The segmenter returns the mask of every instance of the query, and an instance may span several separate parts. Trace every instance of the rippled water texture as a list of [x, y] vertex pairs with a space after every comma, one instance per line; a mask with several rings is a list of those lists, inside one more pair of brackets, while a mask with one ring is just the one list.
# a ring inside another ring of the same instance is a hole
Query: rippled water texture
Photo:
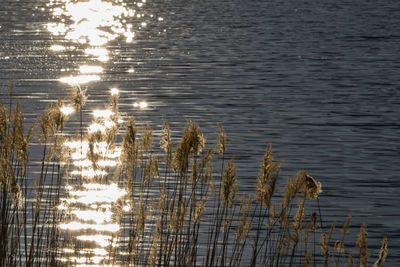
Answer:
[[87, 123], [93, 109], [100, 108], [108, 98], [110, 88], [117, 87], [121, 93], [121, 112], [134, 113], [139, 122], [148, 122], [158, 131], [163, 118], [169, 120], [176, 139], [187, 118], [195, 119], [204, 129], [209, 140], [213, 140], [217, 122], [223, 124], [231, 142], [229, 153], [237, 159], [242, 191], [252, 190], [260, 161], [267, 144], [272, 141], [277, 157], [284, 160], [283, 175], [288, 176], [303, 168], [322, 183], [323, 191], [320, 202], [324, 218], [329, 221], [343, 220], [350, 211], [354, 215], [353, 227], [357, 229], [362, 221], [367, 221], [369, 230], [368, 243], [376, 252], [383, 234], [389, 237], [389, 255], [386, 266], [395, 266], [400, 260], [400, 213], [398, 207], [400, 203], [400, 45], [400, 2], [392, 0], [372, 1], [238, 1], [216, 1], [148, 0], [141, 8], [131, 1], [126, 1], [125, 11], [117, 8], [112, 11], [122, 16], [112, 25], [102, 22], [104, 32], [94, 36], [84, 30], [99, 22], [99, 17], [93, 14], [83, 28], [76, 26], [69, 36], [63, 32], [62, 24], [72, 25], [80, 21], [80, 16], [58, 16], [49, 0], [2, 0], [0, 8], [0, 84], [3, 89], [11, 78], [16, 82], [15, 95], [22, 99], [29, 123], [51, 102], [67, 94], [68, 83], [87, 82], [89, 98], [85, 111]]

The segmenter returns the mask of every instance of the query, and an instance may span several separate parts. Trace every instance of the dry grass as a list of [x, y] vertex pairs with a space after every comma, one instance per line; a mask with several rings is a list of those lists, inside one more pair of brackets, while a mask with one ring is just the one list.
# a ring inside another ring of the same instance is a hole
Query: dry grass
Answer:
[[[111, 175], [95, 177], [98, 182], [117, 181], [128, 193], [124, 201], [131, 203], [129, 211], [123, 211], [122, 203], [116, 203], [114, 220], [121, 225], [121, 230], [115, 237], [115, 245], [107, 248], [109, 255], [101, 264], [124, 266], [326, 266], [341, 266], [340, 264], [367, 266], [370, 255], [367, 245], [367, 226], [362, 225], [354, 250], [344, 238], [348, 235], [351, 217], [344, 223], [340, 234], [336, 231], [336, 224], [332, 225], [328, 233], [323, 226], [320, 212], [308, 209], [309, 202], [317, 201], [322, 190], [321, 183], [302, 170], [288, 180], [284, 188], [277, 188], [282, 161], [274, 161], [272, 146], [268, 146], [262, 161], [254, 193], [249, 195], [241, 194], [234, 159], [226, 159], [228, 137], [220, 125], [214, 146], [206, 147], [206, 140], [198, 124], [188, 120], [179, 144], [173, 144], [170, 127], [164, 122], [161, 137], [156, 137], [149, 126], [142, 128], [136, 126], [134, 118], [130, 118], [124, 126], [125, 130], [120, 144], [115, 143], [117, 126], [104, 133], [97, 132], [87, 136], [79, 129], [81, 141], [88, 140], [90, 149], [88, 153], [94, 169], [99, 169], [98, 158], [93, 148], [96, 141], [106, 141], [109, 148], [120, 145], [122, 149], [121, 162]], [[61, 230], [57, 225], [68, 216], [57, 209], [67, 181], [67, 167], [60, 163], [65, 162], [62, 131], [69, 118], [60, 111], [63, 101], [59, 100], [55, 106], [50, 105], [40, 117], [35, 126], [28, 129], [24, 127], [24, 117], [19, 103], [12, 104], [12, 96], [10, 92], [10, 108], [0, 103], [0, 194], [0, 266], [74, 266], [73, 262], [66, 264], [57, 259], [63, 257], [62, 247], [68, 243], [74, 246], [78, 256], [81, 243], [73, 239], [68, 231]], [[33, 137], [42, 143], [42, 159], [37, 172], [30, 170], [29, 151]], [[70, 99], [74, 108], [82, 115], [81, 110], [86, 98], [83, 90], [74, 87]], [[383, 266], [387, 253], [387, 239], [385, 238], [374, 266]], [[118, 111], [118, 96], [112, 96], [109, 104], [116, 115]], [[283, 192], [283, 197], [277, 196], [276, 191]], [[159, 138], [159, 147], [153, 146]]]

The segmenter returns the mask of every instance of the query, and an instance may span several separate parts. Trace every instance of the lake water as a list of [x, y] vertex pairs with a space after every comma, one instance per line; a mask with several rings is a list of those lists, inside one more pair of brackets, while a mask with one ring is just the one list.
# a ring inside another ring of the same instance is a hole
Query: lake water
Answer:
[[[135, 115], [138, 122], [151, 124], [156, 131], [160, 130], [163, 117], [170, 123], [175, 138], [179, 138], [181, 129], [188, 118], [199, 123], [210, 141], [214, 140], [218, 122], [222, 123], [230, 141], [229, 154], [237, 159], [241, 191], [253, 191], [260, 161], [268, 143], [272, 143], [277, 158], [284, 160], [282, 174], [284, 178], [293, 175], [300, 169], [304, 169], [322, 183], [323, 189], [320, 199], [323, 215], [326, 221], [344, 221], [348, 213], [353, 213], [353, 233], [364, 220], [368, 225], [368, 241], [375, 257], [383, 235], [389, 238], [389, 255], [386, 266], [396, 266], [400, 260], [400, 48], [400, 2], [395, 0], [367, 1], [356, 0], [296, 1], [243, 1], [237, 0], [219, 1], [147, 0], [137, 13], [143, 15], [128, 17], [122, 24], [132, 24], [135, 35], [131, 43], [128, 36], [117, 34], [102, 45], [107, 51], [108, 61], [86, 53], [86, 49], [100, 44], [88, 44], [52, 34], [45, 26], [50, 23], [61, 22], [62, 17], [53, 17], [54, 5], [48, 0], [0, 0], [0, 87], [5, 88], [11, 79], [17, 83], [13, 94], [21, 99], [28, 122], [32, 122], [49, 103], [68, 94], [68, 85], [58, 79], [78, 74], [81, 65], [100, 65], [103, 70], [99, 75], [100, 80], [88, 83], [89, 100], [85, 110], [87, 114], [107, 101], [109, 88], [118, 86], [121, 96], [121, 111]], [[146, 100], [148, 107], [142, 108], [132, 105]], [[138, 8], [132, 1], [125, 1], [128, 8]], [[54, 44], [68, 48], [58, 52]], [[6, 98], [2, 89], [1, 100]]]

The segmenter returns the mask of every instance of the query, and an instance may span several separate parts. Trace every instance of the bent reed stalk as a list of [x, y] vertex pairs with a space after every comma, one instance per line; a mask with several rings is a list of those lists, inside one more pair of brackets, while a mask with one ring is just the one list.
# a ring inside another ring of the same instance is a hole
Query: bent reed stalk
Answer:
[[[99, 174], [93, 179], [106, 185], [113, 180], [128, 193], [125, 197], [113, 204], [114, 216], [113, 221], [121, 225], [120, 231], [114, 236], [115, 242], [106, 248], [108, 256], [97, 263], [87, 259], [86, 266], [305, 266], [340, 266], [340, 262], [349, 266], [368, 266], [370, 255], [367, 245], [367, 228], [362, 224], [357, 241], [350, 242], [344, 239], [349, 233], [350, 217], [343, 225], [341, 233], [337, 233], [335, 222], [328, 231], [323, 225], [319, 210], [308, 209], [307, 205], [320, 197], [322, 184], [303, 170], [287, 181], [284, 188], [278, 189], [282, 162], [274, 160], [272, 146], [267, 147], [252, 194], [241, 194], [235, 161], [227, 158], [228, 142], [224, 129], [219, 125], [217, 143], [207, 148], [206, 139], [197, 123], [188, 120], [179, 143], [173, 144], [173, 139], [169, 125], [164, 121], [161, 136], [157, 137], [149, 126], [139, 128], [132, 116], [123, 126], [125, 130], [122, 136], [117, 135], [118, 127], [113, 127], [105, 132], [98, 131], [85, 136], [82, 127], [77, 129], [81, 143], [86, 140], [89, 144], [88, 156], [95, 170], [100, 170], [99, 163], [101, 159], [94, 151], [94, 142], [105, 141], [108, 148], [120, 146], [122, 151], [118, 166], [110, 169], [114, 173], [109, 175]], [[66, 164], [63, 129], [69, 117], [62, 110], [65, 100], [49, 106], [34, 125], [27, 130], [24, 124], [24, 117], [18, 100], [13, 104], [10, 84], [8, 108], [0, 102], [0, 216], [0, 266], [84, 266], [77, 262], [66, 263], [61, 260], [64, 255], [62, 248], [67, 244], [73, 244], [76, 258], [81, 254], [82, 242], [73, 239], [69, 231], [61, 229], [58, 225], [69, 218], [67, 213], [57, 208], [66, 192], [64, 188], [69, 183]], [[69, 98], [73, 106], [80, 114], [86, 98], [82, 89], [76, 87]], [[40, 165], [36, 169], [30, 161], [29, 154], [33, 140], [40, 142], [42, 148]], [[387, 253], [387, 240], [385, 237], [374, 266], [383, 266]], [[116, 122], [118, 116], [118, 98], [112, 95], [108, 108], [114, 111]], [[124, 209], [124, 203], [129, 203], [129, 209]], [[158, 138], [159, 146], [154, 145]]]

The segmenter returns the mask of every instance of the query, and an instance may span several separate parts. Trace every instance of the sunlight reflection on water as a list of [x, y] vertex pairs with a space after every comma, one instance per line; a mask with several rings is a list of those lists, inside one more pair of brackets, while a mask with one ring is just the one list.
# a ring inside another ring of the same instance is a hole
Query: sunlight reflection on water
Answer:
[[[83, 45], [86, 46], [84, 51], [87, 56], [91, 56], [100, 63], [110, 60], [109, 52], [104, 46], [111, 41], [119, 37], [124, 37], [126, 42], [132, 42], [135, 35], [134, 26], [126, 21], [129, 19], [136, 16], [137, 10], [128, 8], [126, 3], [119, 1], [114, 2], [99, 0], [80, 1], [64, 0], [51, 0], [50, 6], [54, 22], [51, 22], [46, 25], [47, 30], [52, 33], [55, 37], [61, 37], [65, 40], [70, 41], [79, 46]], [[59, 78], [60, 81], [71, 85], [81, 85], [100, 80], [99, 75], [74, 75]], [[102, 66], [88, 66], [84, 65], [79, 68], [81, 74], [88, 74], [101, 73], [103, 70]], [[55, 52], [61, 52], [68, 49], [61, 44], [54, 44], [50, 49]], [[137, 8], [141, 8], [144, 1], [137, 5]], [[145, 27], [142, 22], [140, 26]]]
[[[65, 221], [59, 223], [58, 227], [72, 237], [72, 242], [69, 247], [63, 248], [63, 256], [59, 258], [60, 262], [78, 264], [75, 266], [109, 266], [111, 262], [111, 251], [118, 246], [118, 234], [120, 226], [115, 209], [116, 202], [122, 203], [121, 211], [130, 211], [130, 205], [125, 199], [127, 191], [119, 187], [117, 183], [108, 181], [109, 169], [118, 166], [122, 148], [113, 146], [106, 142], [99, 141], [89, 142], [87, 137], [81, 137], [80, 140], [67, 140], [64, 144], [73, 169], [68, 174], [74, 179], [66, 187], [67, 196], [62, 199], [58, 209], [67, 216]], [[75, 71], [67, 76], [58, 78], [60, 82], [79, 87], [81, 93], [80, 86], [101, 80], [101, 75], [104, 70], [103, 64], [110, 59], [110, 52], [106, 46], [109, 42], [121, 37], [128, 43], [132, 41], [135, 35], [133, 24], [127, 23], [128, 18], [140, 16], [135, 9], [130, 8], [122, 1], [91, 0], [87, 1], [59, 0], [51, 0], [49, 4], [54, 21], [46, 25], [47, 30], [55, 37], [61, 40], [51, 46], [50, 50], [56, 53], [62, 53], [67, 50], [81, 49], [92, 63], [80, 65]], [[87, 127], [87, 135], [106, 135], [114, 131], [121, 120], [118, 115], [117, 111], [107, 108], [93, 110], [94, 121]], [[70, 115], [74, 112], [74, 108], [70, 106], [63, 106], [60, 111], [66, 115]], [[110, 92], [111, 97], [119, 98], [119, 90], [111, 87]], [[147, 103], [143, 101], [133, 105], [139, 108], [147, 108]], [[62, 42], [72, 42], [76, 47], [68, 47]], [[135, 8], [141, 8], [145, 0], [136, 4]], [[137, 27], [146, 27], [146, 22], [140, 22]], [[133, 68], [127, 72], [134, 73]], [[75, 246], [79, 241], [79, 249]]]
[[[64, 143], [67, 152], [70, 156], [70, 161], [75, 168], [70, 172], [70, 176], [75, 177], [79, 182], [75, 184], [72, 183], [66, 186], [67, 197], [62, 199], [58, 209], [67, 215], [67, 220], [58, 224], [59, 229], [68, 232], [76, 241], [83, 242], [77, 250], [74, 242], [63, 251], [65, 255], [59, 259], [62, 262], [85, 264], [90, 264], [86, 266], [108, 266], [111, 257], [110, 252], [118, 246], [118, 234], [120, 230], [120, 225], [118, 219], [119, 214], [115, 211], [115, 206], [117, 202], [122, 203], [121, 211], [130, 211], [130, 206], [125, 198], [128, 192], [120, 187], [114, 182], [107, 182], [108, 168], [116, 166], [119, 162], [119, 158], [121, 154], [121, 148], [113, 146], [106, 142], [82, 140], [71, 140]], [[93, 113], [95, 120], [88, 128], [88, 132], [96, 133], [103, 126], [105, 135], [112, 128], [104, 126], [109, 120], [115, 124], [111, 119], [117, 120], [118, 116], [110, 110], [105, 109], [103, 110], [95, 110]], [[84, 254], [77, 256], [77, 254]]]

